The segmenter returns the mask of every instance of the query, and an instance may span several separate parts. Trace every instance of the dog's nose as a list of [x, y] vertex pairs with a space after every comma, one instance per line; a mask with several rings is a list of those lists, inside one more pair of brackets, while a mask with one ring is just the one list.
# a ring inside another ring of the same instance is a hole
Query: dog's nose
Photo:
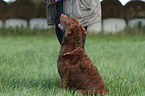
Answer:
[[66, 16], [63, 14], [61, 14], [61, 17]]
[[63, 14], [62, 13], [60, 18], [67, 19], [68, 19], [68, 16], [67, 16]]

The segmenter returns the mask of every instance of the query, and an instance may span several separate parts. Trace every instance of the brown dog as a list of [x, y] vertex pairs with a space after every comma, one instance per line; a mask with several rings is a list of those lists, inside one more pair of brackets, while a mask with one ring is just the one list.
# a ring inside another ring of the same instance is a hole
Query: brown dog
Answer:
[[83, 34], [86, 34], [86, 32], [81, 23], [74, 18], [70, 18], [63, 14], [62, 13], [60, 20], [61, 24], [63, 27], [64, 34], [63, 41], [61, 45], [61, 48], [57, 63], [58, 71], [60, 75], [61, 79], [61, 88], [65, 88], [69, 87], [73, 88], [77, 90], [82, 90], [80, 91], [84, 94], [89, 94], [99, 95], [97, 94], [103, 95], [107, 93], [108, 91], [107, 87], [105, 85], [103, 80], [95, 66], [94, 67], [93, 63], [86, 54], [84, 49], [82, 47], [82, 38]]

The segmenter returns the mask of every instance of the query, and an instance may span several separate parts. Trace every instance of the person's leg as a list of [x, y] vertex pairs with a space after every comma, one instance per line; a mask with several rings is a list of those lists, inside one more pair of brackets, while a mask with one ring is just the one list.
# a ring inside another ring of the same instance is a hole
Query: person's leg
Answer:
[[[83, 40], [82, 45], [84, 49], [85, 44], [86, 36], [84, 33], [82, 39]], [[86, 26], [84, 27], [87, 32], [87, 27], [89, 26]]]
[[56, 33], [58, 40], [60, 44], [62, 43], [63, 33], [63, 32], [58, 26], [59, 23], [56, 23], [55, 28]]
[[56, 19], [55, 28], [56, 34], [60, 44], [62, 43], [63, 33], [63, 32], [58, 26], [58, 25], [60, 22], [60, 17], [62, 13], [63, 15], [63, 0], [59, 1], [56, 3]]

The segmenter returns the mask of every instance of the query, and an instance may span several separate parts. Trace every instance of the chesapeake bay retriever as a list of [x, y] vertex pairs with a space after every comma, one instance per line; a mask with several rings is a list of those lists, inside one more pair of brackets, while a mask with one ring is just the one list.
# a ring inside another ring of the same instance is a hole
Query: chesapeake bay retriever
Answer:
[[83, 34], [86, 34], [86, 32], [81, 23], [74, 18], [70, 18], [63, 14], [62, 14], [60, 18], [60, 22], [62, 27], [63, 25], [62, 29], [64, 32], [63, 43], [62, 41], [60, 53], [58, 57], [57, 63], [58, 71], [60, 75], [61, 81], [61, 88], [66, 88], [68, 87], [73, 88], [80, 91], [81, 93], [86, 94], [91, 94], [96, 95], [100, 94], [102, 96], [107, 93], [108, 93], [108, 90], [104, 83], [104, 82], [98, 71], [94, 65], [93, 64], [93, 63], [86, 54], [84, 49], [82, 46], [82, 38]]

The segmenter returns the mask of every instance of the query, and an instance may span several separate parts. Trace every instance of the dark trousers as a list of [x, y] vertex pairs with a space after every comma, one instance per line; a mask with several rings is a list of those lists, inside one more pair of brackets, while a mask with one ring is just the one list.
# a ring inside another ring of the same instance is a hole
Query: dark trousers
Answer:
[[[55, 29], [58, 40], [61, 45], [63, 37], [64, 32], [58, 27], [58, 25], [60, 22], [60, 17], [62, 13], [63, 15], [63, 0], [59, 1], [56, 3], [56, 10], [57, 14], [56, 12], [56, 18]], [[84, 49], [85, 42], [86, 36], [87, 35], [83, 35], [82, 40], [83, 38], [83, 43], [82, 44]], [[87, 32], [87, 26], [83, 27], [86, 29]]]

